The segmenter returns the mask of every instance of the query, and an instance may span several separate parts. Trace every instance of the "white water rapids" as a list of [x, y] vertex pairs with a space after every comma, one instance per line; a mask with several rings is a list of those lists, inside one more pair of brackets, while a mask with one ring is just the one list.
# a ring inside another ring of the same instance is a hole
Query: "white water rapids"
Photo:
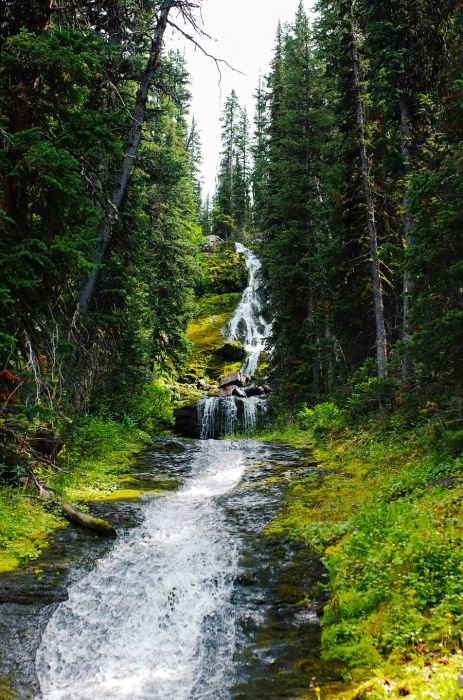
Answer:
[[45, 630], [35, 661], [43, 700], [217, 700], [228, 697], [227, 679], [232, 669], [235, 635], [234, 613], [230, 598], [238, 567], [238, 538], [229, 531], [219, 499], [238, 484], [245, 470], [245, 455], [238, 443], [205, 441], [199, 444], [188, 481], [176, 494], [151, 499], [145, 506], [143, 525], [124, 535], [90, 573], [70, 587], [68, 600], [58, 607]]

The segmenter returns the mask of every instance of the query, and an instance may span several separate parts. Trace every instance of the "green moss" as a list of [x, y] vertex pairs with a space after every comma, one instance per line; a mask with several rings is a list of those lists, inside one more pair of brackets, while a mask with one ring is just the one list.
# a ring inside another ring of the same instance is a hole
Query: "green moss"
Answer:
[[244, 255], [237, 253], [233, 242], [227, 243], [216, 248], [215, 252], [204, 253], [201, 258], [201, 267], [203, 272], [202, 287], [209, 292], [214, 292], [218, 294], [224, 294], [232, 292], [238, 292], [245, 287], [248, 275], [246, 267]]
[[47, 511], [41, 502], [27, 495], [24, 491], [19, 489], [5, 488], [0, 491], [0, 572], [11, 571], [24, 564], [38, 557], [43, 549], [47, 544], [47, 537], [54, 530], [65, 525], [65, 520], [54, 513]]
[[[409, 659], [434, 659], [436, 654], [446, 654], [453, 665], [463, 634], [463, 460], [447, 447], [445, 440], [436, 441], [435, 432], [426, 425], [407, 431], [393, 418], [389, 423], [379, 422], [362, 428], [330, 431], [323, 437], [301, 429], [296, 421], [275, 428], [266, 435], [267, 439], [282, 439], [297, 447], [311, 447], [318, 466], [318, 472], [295, 479], [289, 484], [284, 512], [266, 529], [268, 534], [286, 532], [320, 553], [327, 568], [331, 596], [323, 617], [323, 651], [325, 659], [344, 665], [355, 678], [371, 676], [371, 668], [390, 673], [391, 688], [384, 687], [388, 697], [400, 697], [400, 676], [407, 676], [415, 697], [459, 698], [455, 674], [451, 685], [444, 667], [433, 673], [433, 695], [420, 688], [420, 678], [411, 667]], [[351, 688], [339, 697], [377, 697], [367, 694], [368, 683], [357, 696]], [[338, 690], [325, 697], [338, 697]], [[371, 693], [382, 692], [372, 687]]]
[[[75, 427], [70, 441], [62, 451], [62, 471], [51, 476], [48, 472], [37, 471], [37, 476], [64, 499], [70, 501], [88, 501], [110, 498], [120, 489], [124, 482], [124, 478], [140, 452], [150, 441], [149, 436], [136, 428], [129, 428], [119, 423], [92, 418]], [[42, 502], [23, 489], [2, 488], [0, 492], [0, 571], [11, 571], [37, 558], [47, 543], [48, 536], [57, 528], [66, 526], [67, 522], [59, 513], [50, 509], [50, 505]]]
[[0, 676], [0, 700], [14, 700], [19, 697], [16, 692], [10, 688], [9, 683], [8, 685], [8, 680]]
[[188, 329], [188, 338], [194, 344], [188, 373], [197, 380], [207, 376], [215, 381], [231, 367], [240, 367], [240, 363], [231, 364], [218, 356], [216, 352], [224, 343], [222, 329], [233, 314], [240, 297], [239, 292], [220, 295], [207, 295], [198, 300], [198, 313]]

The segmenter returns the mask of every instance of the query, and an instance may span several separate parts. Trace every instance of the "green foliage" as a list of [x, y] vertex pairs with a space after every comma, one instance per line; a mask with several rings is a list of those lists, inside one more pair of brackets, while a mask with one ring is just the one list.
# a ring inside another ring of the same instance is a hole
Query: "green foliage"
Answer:
[[[330, 600], [324, 609], [322, 642], [324, 659], [351, 668], [377, 668], [389, 661], [395, 673], [399, 673], [403, 660], [418, 654], [449, 653], [460, 647], [463, 636], [463, 532], [462, 525], [463, 462], [461, 455], [455, 457], [449, 450], [445, 430], [435, 433], [433, 419], [412, 429], [397, 415], [370, 422], [367, 427], [344, 427], [341, 431], [312, 433], [316, 471], [290, 482], [285, 510], [268, 530], [281, 532], [281, 527], [322, 555], [328, 573]], [[292, 428], [279, 433], [285, 440], [302, 447], [307, 428], [299, 424], [298, 433]], [[418, 682], [410, 671], [414, 686]]]
[[45, 509], [36, 499], [26, 495], [20, 491], [4, 487], [0, 492], [0, 572], [12, 570], [36, 558], [47, 544], [46, 539], [49, 533], [55, 529], [64, 525], [63, 519]]
[[247, 271], [243, 255], [236, 252], [233, 245], [227, 244], [224, 246], [219, 246], [213, 253], [203, 253], [200, 258], [201, 266], [201, 279], [197, 290], [201, 294], [207, 293], [224, 294], [242, 291], [246, 285], [247, 277]]
[[332, 430], [339, 430], [343, 425], [343, 415], [341, 410], [332, 402], [325, 402], [327, 403], [316, 404], [312, 409], [304, 405], [298, 413], [298, 421], [300, 426], [305, 430], [309, 431], [309, 434], [323, 433]]
[[123, 418], [125, 424], [129, 426], [136, 426], [148, 432], [154, 431], [158, 433], [172, 425], [174, 421], [171, 405], [171, 392], [164, 381], [158, 379], [149, 384], [143, 386], [138, 396], [134, 396], [128, 403], [127, 407], [129, 412]]
[[[314, 404], [334, 394], [342, 396], [352, 393], [348, 410], [355, 416], [388, 409], [396, 395], [411, 409], [424, 399], [448, 400], [461, 395], [462, 357], [461, 230], [462, 226], [461, 129], [462, 116], [461, 83], [461, 7], [453, 2], [434, 3], [429, 0], [395, 0], [387, 3], [345, 0], [319, 0], [317, 21], [312, 31], [301, 2], [293, 23], [278, 30], [275, 51], [266, 87], [261, 79], [257, 93], [254, 187], [270, 309], [274, 318], [273, 358], [282, 401], [309, 397]], [[377, 311], [372, 306], [371, 261], [360, 150], [365, 149], [368, 161], [371, 198], [375, 204], [384, 312], [388, 336], [390, 379], [376, 380], [374, 371], [361, 382], [352, 376], [374, 356]], [[357, 88], [352, 59], [352, 21], [360, 62]], [[359, 131], [358, 98], [361, 102], [363, 126]]]

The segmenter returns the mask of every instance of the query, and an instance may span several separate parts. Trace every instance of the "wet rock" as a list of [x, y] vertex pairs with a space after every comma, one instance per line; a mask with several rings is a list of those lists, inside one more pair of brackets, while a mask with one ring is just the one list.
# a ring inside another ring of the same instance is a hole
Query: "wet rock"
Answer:
[[266, 392], [262, 386], [257, 386], [255, 384], [245, 388], [245, 394], [248, 398], [262, 395]]
[[244, 573], [244, 572], [238, 576], [236, 580], [236, 583], [242, 586], [252, 586], [256, 585], [257, 582], [255, 578], [250, 574]]
[[232, 362], [236, 362], [244, 360], [246, 356], [246, 352], [243, 346], [237, 341], [230, 341], [225, 342], [222, 346], [215, 351], [218, 356], [228, 361]]
[[230, 385], [221, 389], [218, 394], [219, 398], [225, 398], [230, 397], [234, 395], [234, 391], [238, 388], [234, 385]]
[[198, 437], [198, 427], [197, 408], [197, 404], [194, 404], [185, 406], [174, 409], [175, 425], [175, 433], [178, 435], [183, 437], [194, 438]]
[[241, 387], [245, 387], [247, 382], [246, 378], [240, 371], [236, 371], [228, 374], [224, 376], [220, 379], [220, 387], [224, 388], [230, 385], [235, 385]]
[[245, 390], [239, 387], [234, 387], [232, 395], [236, 397], [242, 398], [246, 398], [246, 395]]
[[196, 387], [200, 389], [207, 390], [211, 387], [210, 386], [204, 378], [202, 378], [197, 382]]

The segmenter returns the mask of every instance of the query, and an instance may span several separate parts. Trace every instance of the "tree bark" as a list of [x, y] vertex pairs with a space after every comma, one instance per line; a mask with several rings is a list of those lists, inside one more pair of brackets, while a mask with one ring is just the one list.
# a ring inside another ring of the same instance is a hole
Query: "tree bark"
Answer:
[[146, 67], [138, 88], [133, 111], [131, 117], [132, 123], [128, 136], [124, 159], [121, 164], [116, 186], [109, 201], [99, 232], [99, 243], [97, 251], [93, 259], [93, 268], [82, 286], [79, 296], [78, 307], [74, 318], [74, 322], [80, 317], [86, 317], [100, 274], [102, 265], [106, 258], [112, 234], [112, 228], [118, 217], [127, 191], [129, 181], [134, 167], [146, 114], [146, 105], [149, 91], [158, 66], [169, 13], [172, 7], [176, 4], [174, 0], [164, 2], [159, 15], [155, 31], [152, 38], [150, 51]]
[[371, 270], [376, 332], [376, 344], [378, 376], [383, 377], [387, 376], [387, 338], [385, 322], [383, 285], [382, 285], [378, 247], [378, 239], [374, 198], [371, 185], [370, 169], [366, 145], [365, 128], [360, 70], [360, 64], [356, 41], [352, 4], [350, 1], [349, 6], [348, 21], [349, 41], [351, 48], [351, 55], [356, 105], [356, 119], [361, 171], [367, 216], [367, 222], [370, 246]]
[[[403, 279], [403, 317], [402, 338], [405, 348], [405, 354], [403, 358], [401, 367], [402, 379], [405, 383], [411, 381], [414, 373], [413, 361], [412, 361], [408, 347], [411, 335], [410, 330], [410, 300], [413, 293], [413, 278], [405, 260]], [[402, 97], [399, 101], [401, 131], [402, 135], [401, 144], [401, 152], [406, 176], [408, 173], [411, 161], [411, 151], [412, 135], [410, 123], [410, 116], [408, 106]], [[405, 180], [403, 194], [403, 202], [404, 216], [403, 220], [404, 234], [404, 247], [405, 255], [412, 242], [414, 225], [411, 210], [411, 202], [407, 183]]]

